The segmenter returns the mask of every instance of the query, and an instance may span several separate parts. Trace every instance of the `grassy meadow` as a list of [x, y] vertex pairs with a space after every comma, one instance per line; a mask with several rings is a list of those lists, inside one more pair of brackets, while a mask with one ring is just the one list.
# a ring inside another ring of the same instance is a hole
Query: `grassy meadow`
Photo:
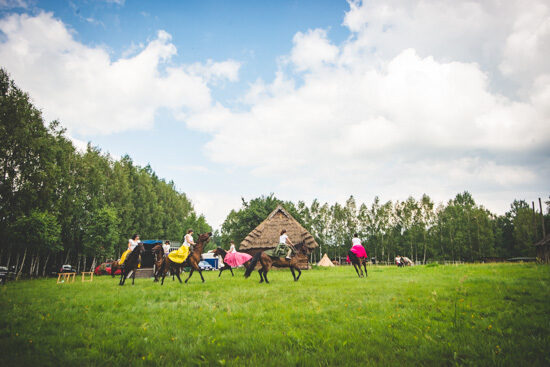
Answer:
[[241, 269], [233, 277], [226, 271], [220, 279], [217, 272], [206, 272], [204, 285], [196, 273], [187, 285], [167, 279], [162, 287], [148, 279], [136, 279], [136, 285], [117, 286], [118, 278], [97, 277], [90, 283], [56, 284], [55, 278], [12, 282], [0, 288], [0, 363], [4, 366], [139, 366], [206, 365], [249, 366], [423, 365], [550, 365], [550, 267], [525, 264], [497, 264], [491, 265], [425, 266], [406, 268], [370, 266], [368, 279], [359, 279], [351, 267], [305, 270], [299, 282], [294, 283], [288, 269], [269, 272], [270, 284], [259, 284], [257, 272], [245, 280]]

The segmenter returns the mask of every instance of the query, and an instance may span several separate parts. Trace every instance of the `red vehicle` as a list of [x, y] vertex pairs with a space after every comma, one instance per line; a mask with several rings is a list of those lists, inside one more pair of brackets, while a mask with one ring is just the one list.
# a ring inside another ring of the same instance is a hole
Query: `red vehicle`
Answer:
[[[112, 262], [106, 262], [101, 264], [95, 268], [94, 273], [96, 275], [111, 275], [111, 266]], [[115, 275], [120, 275], [121, 273], [121, 269], [117, 269], [115, 272]]]

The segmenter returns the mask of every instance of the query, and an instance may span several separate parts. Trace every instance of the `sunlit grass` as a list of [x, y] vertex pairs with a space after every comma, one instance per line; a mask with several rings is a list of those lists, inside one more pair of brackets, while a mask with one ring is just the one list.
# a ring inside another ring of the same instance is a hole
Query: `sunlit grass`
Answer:
[[469, 364], [476, 365], [550, 365], [550, 268], [545, 266], [513, 264], [399, 268], [370, 266], [368, 279], [359, 279], [351, 267], [305, 270], [299, 282], [293, 282], [289, 270], [269, 272], [270, 284], [259, 284], [257, 272], [245, 280], [241, 270], [232, 278], [228, 272], [218, 279], [217, 272], [206, 273], [204, 285], [195, 274], [187, 285], [167, 279], [162, 287], [148, 279], [137, 279], [135, 285], [117, 286], [118, 280], [99, 276], [93, 283], [57, 284], [54, 279], [13, 282], [0, 289], [0, 350], [3, 365], [133, 365], [344, 365], [397, 364], [438, 365]]

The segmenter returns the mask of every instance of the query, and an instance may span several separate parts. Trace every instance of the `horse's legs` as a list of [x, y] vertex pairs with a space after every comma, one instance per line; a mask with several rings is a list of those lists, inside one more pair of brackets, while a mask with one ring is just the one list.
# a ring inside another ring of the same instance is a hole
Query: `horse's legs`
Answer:
[[294, 281], [298, 280], [297, 279], [294, 271], [294, 269], [292, 265], [289, 267], [293, 276]]
[[205, 281], [202, 274], [202, 270], [199, 268], [198, 267], [198, 271], [203, 283], [205, 282]]
[[263, 270], [261, 267], [258, 271], [258, 272], [260, 276], [260, 283], [263, 283], [264, 279], [263, 280], [263, 276], [262, 274]]
[[133, 270], [132, 275], [132, 285], [134, 285], [135, 280], [135, 276], [136, 272], [137, 271]]
[[296, 268], [296, 271], [298, 271], [298, 275], [296, 279], [296, 281], [298, 281], [301, 275], [301, 270], [298, 268]]
[[363, 266], [365, 270], [365, 277], [368, 277], [368, 274], [366, 266], [366, 261], [367, 260], [363, 261]]
[[186, 284], [192, 275], [195, 269], [193, 268], [195, 267], [191, 267], [190, 273], [188, 277], [185, 281]]
[[181, 285], [182, 283], [182, 281], [180, 277], [180, 269], [178, 268], [175, 272], [175, 274], [178, 279], [180, 283]]
[[231, 267], [229, 267], [230, 273], [231, 271], [232, 276], [234, 276], [234, 274]]
[[166, 273], [163, 273], [162, 276], [161, 285], [163, 285]]
[[221, 277], [222, 271], [223, 273], [224, 268], [220, 268], [219, 275], [218, 277]]
[[357, 273], [358, 277], [361, 277], [361, 274], [360, 274], [356, 263], [354, 261], [353, 265]]

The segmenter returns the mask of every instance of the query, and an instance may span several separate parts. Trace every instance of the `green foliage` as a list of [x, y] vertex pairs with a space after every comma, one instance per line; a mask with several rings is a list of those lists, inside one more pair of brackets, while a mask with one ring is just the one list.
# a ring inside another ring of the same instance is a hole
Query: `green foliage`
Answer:
[[545, 266], [514, 264], [398, 268], [370, 266], [368, 279], [358, 279], [352, 267], [343, 267], [304, 271], [299, 282], [294, 282], [288, 269], [269, 272], [270, 284], [259, 284], [257, 273], [245, 280], [241, 269], [232, 277], [225, 273], [219, 279], [217, 272], [205, 272], [205, 284], [194, 276], [186, 286], [167, 279], [163, 287], [149, 279], [137, 279], [134, 286], [118, 287], [118, 280], [106, 276], [94, 278], [93, 283], [55, 284], [55, 278], [9, 283], [0, 289], [0, 352], [4, 366], [93, 366], [97, 365], [130, 366], [222, 365], [235, 366], [348, 366], [362, 365], [393, 366], [405, 365], [546, 366], [550, 364], [549, 348], [550, 268]]
[[55, 216], [47, 212], [32, 210], [28, 216], [19, 217], [12, 225], [10, 229], [10, 236], [13, 243], [24, 246], [30, 246], [42, 250], [55, 252], [61, 250], [62, 248], [59, 242], [61, 229]]
[[136, 166], [128, 155], [116, 160], [90, 144], [84, 153], [77, 152], [55, 120], [46, 128], [40, 111], [33, 106], [28, 95], [17, 88], [4, 69], [0, 69], [0, 178], [0, 255], [4, 254], [8, 257], [0, 260], [4, 264], [13, 257], [19, 259], [22, 251], [31, 246], [35, 249], [33, 261], [24, 265], [32, 268], [38, 265], [37, 253], [46, 258], [46, 262], [60, 250], [64, 250], [65, 259], [52, 257], [53, 261], [75, 263], [84, 257], [101, 261], [107, 257], [118, 256], [125, 248], [129, 237], [136, 232], [144, 238], [180, 240], [187, 226], [195, 226], [199, 232], [211, 230], [203, 216], [197, 216], [185, 194], [178, 192], [172, 183], [158, 178], [150, 166], [142, 167]]

